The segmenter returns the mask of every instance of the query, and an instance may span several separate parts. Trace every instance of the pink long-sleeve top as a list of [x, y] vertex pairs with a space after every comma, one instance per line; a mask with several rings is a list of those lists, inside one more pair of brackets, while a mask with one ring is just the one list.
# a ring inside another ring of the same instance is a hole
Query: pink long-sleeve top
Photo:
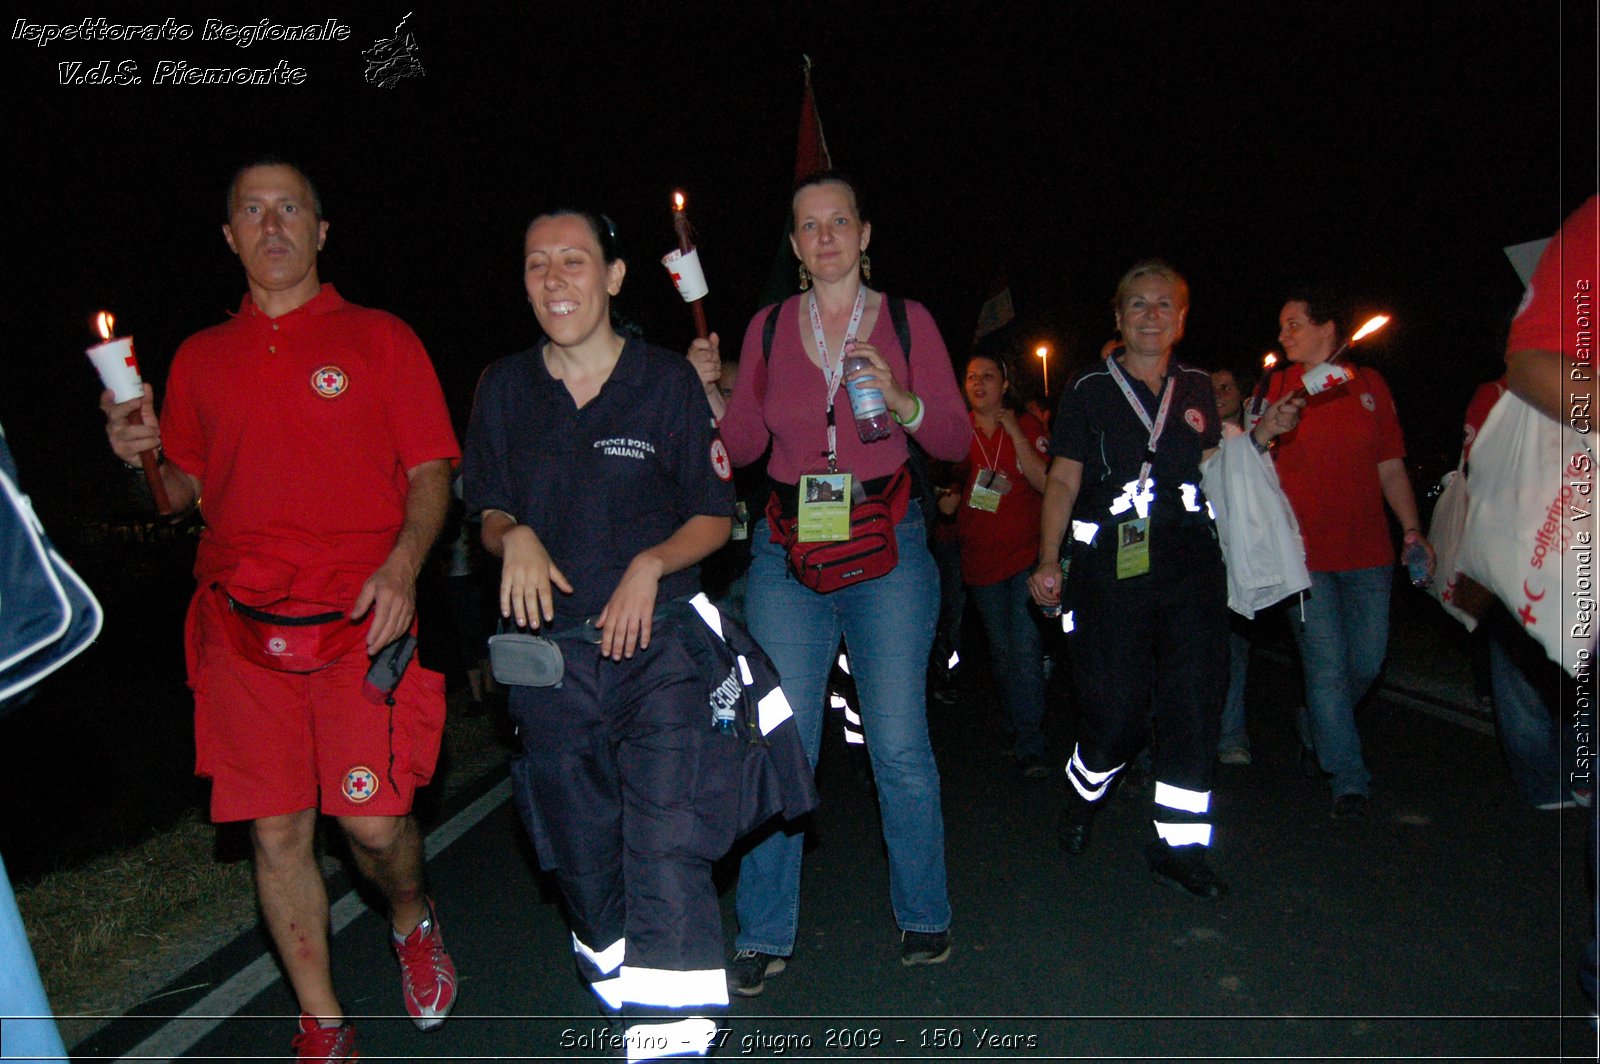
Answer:
[[[781, 304], [769, 363], [762, 355], [762, 333], [770, 309], [763, 308], [752, 320], [744, 337], [737, 383], [719, 430], [735, 465], [747, 465], [760, 459], [770, 439], [774, 447], [767, 471], [774, 480], [794, 485], [802, 474], [826, 471], [826, 385], [821, 369], [809, 359], [801, 339], [803, 299], [799, 294]], [[922, 399], [926, 415], [914, 436], [933, 458], [954, 462], [966, 457], [970, 447], [971, 426], [947, 350], [929, 312], [920, 303], [905, 301], [912, 344], [910, 363], [899, 343], [887, 305], [882, 303], [869, 339], [892, 370], [895, 380]], [[863, 481], [890, 475], [907, 460], [906, 432], [896, 423], [889, 438], [863, 444], [856, 432], [843, 385], [835, 398], [839, 468]]]

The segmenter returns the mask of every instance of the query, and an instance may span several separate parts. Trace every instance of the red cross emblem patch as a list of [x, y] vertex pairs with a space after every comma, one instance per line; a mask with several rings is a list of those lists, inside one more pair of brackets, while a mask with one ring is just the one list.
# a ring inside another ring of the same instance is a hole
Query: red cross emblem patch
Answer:
[[345, 391], [349, 383], [347, 375], [337, 366], [327, 365], [316, 370], [311, 377], [311, 385], [318, 395], [328, 399], [336, 398]]
[[349, 801], [359, 804], [367, 801], [377, 794], [380, 784], [374, 773], [364, 766], [356, 766], [347, 771], [342, 784], [342, 792]]
[[1204, 432], [1205, 426], [1205, 419], [1203, 414], [1196, 408], [1187, 408], [1184, 413], [1184, 418], [1186, 422], [1195, 432], [1200, 433]]
[[732, 473], [731, 459], [721, 438], [714, 438], [711, 445], [710, 452], [711, 463], [714, 471], [719, 478], [725, 482], [731, 479]]

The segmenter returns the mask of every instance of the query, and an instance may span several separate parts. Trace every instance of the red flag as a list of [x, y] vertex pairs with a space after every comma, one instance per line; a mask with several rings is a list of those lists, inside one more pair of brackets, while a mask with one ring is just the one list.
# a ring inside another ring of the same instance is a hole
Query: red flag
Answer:
[[[832, 162], [820, 121], [811, 78], [811, 60], [804, 56], [804, 83], [798, 131], [795, 170], [795, 182], [818, 170], [832, 168]], [[787, 204], [780, 246], [763, 297], [763, 305], [780, 302], [798, 289], [797, 265], [789, 240], [791, 226]]]
[[805, 79], [798, 133], [795, 173], [796, 182], [814, 171], [831, 168], [832, 164], [819, 117], [811, 77], [811, 60], [805, 56], [804, 75]]

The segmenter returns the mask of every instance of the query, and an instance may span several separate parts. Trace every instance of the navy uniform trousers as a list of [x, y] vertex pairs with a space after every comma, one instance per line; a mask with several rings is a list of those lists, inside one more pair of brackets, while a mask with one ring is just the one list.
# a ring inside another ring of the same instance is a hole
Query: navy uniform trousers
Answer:
[[1068, 593], [1074, 624], [1070, 645], [1080, 716], [1078, 746], [1067, 772], [1079, 794], [1092, 802], [1103, 796], [1113, 774], [1149, 742], [1153, 744], [1158, 834], [1174, 845], [1210, 842], [1209, 799], [1221, 709], [1228, 679], [1226, 577], [1219, 549], [1210, 526], [1153, 529], [1151, 572], [1119, 581], [1115, 575], [1115, 523], [1105, 522], [1093, 545], [1075, 544]]
[[690, 652], [688, 619], [655, 623], [650, 647], [619, 663], [601, 658], [598, 646], [579, 639], [557, 639], [565, 658], [565, 680], [556, 688], [512, 688], [510, 710], [519, 727], [524, 751], [512, 767], [517, 804], [545, 869], [554, 872], [570, 911], [578, 969], [611, 1014], [626, 1017], [629, 1060], [689, 1054], [695, 1039], [709, 1038], [727, 1005], [720, 916], [710, 865], [729, 850], [737, 829], [741, 739], [713, 729], [706, 677]]

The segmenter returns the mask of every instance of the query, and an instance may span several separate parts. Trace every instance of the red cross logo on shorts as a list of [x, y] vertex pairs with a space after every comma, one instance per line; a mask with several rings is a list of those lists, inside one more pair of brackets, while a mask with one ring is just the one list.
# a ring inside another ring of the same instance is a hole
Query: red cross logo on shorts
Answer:
[[316, 393], [325, 398], [335, 398], [345, 391], [349, 383], [347, 375], [337, 366], [327, 365], [316, 370], [312, 375], [311, 384]]
[[350, 802], [359, 804], [368, 801], [378, 792], [379, 784], [377, 777], [365, 766], [356, 766], [347, 771], [341, 788], [344, 795]]

